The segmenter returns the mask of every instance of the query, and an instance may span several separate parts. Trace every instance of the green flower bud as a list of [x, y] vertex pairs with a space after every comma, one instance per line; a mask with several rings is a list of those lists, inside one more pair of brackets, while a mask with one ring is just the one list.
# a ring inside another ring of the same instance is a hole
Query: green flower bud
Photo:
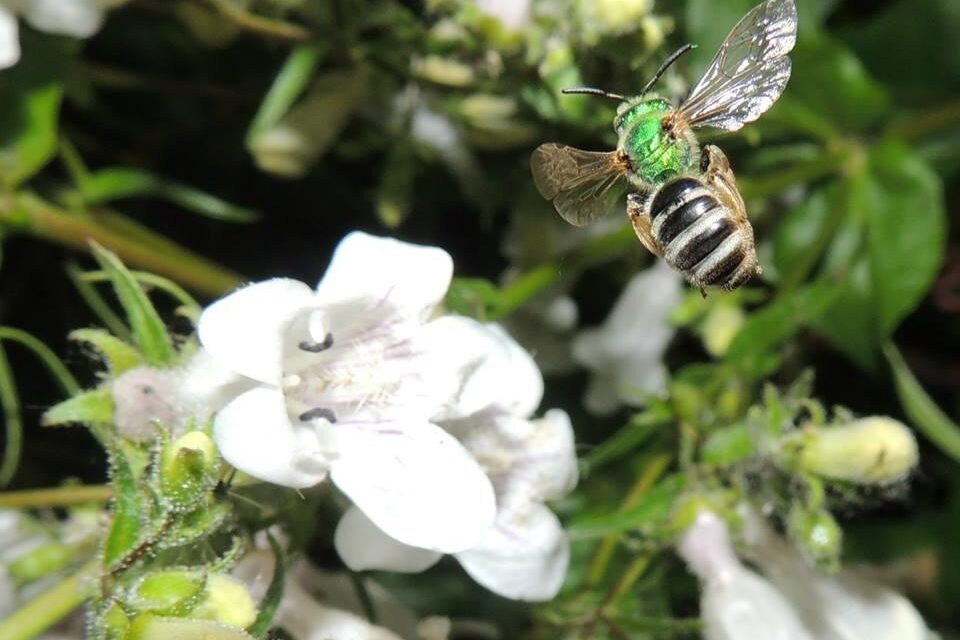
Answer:
[[653, 0], [580, 0], [577, 5], [578, 12], [580, 19], [587, 31], [594, 31], [601, 34], [622, 34], [634, 30], [649, 13], [653, 7]]
[[788, 467], [798, 468], [829, 479], [862, 484], [884, 485], [904, 479], [918, 463], [918, 445], [912, 432], [906, 425], [887, 417], [875, 416], [859, 419], [844, 425], [808, 428], [788, 434], [781, 442], [782, 457]]
[[462, 87], [470, 85], [475, 79], [473, 70], [470, 66], [450, 58], [437, 55], [427, 55], [413, 61], [412, 66], [414, 74], [437, 84], [454, 87]]
[[219, 470], [219, 462], [215, 444], [209, 436], [200, 431], [193, 431], [182, 436], [171, 444], [164, 447], [161, 453], [160, 468], [160, 481], [163, 495], [169, 499], [175, 508], [186, 508], [205, 498], [216, 481]]
[[192, 609], [202, 596], [207, 580], [203, 572], [173, 569], [150, 574], [141, 579], [131, 590], [126, 603], [129, 609], [136, 611], [149, 612], [168, 615], [183, 615]]
[[230, 576], [222, 574], [214, 574], [209, 576], [206, 587], [200, 600], [189, 614], [191, 618], [216, 621], [242, 628], [249, 627], [257, 618], [257, 608], [245, 585], [239, 580]]
[[839, 566], [839, 559], [842, 543], [842, 530], [828, 511], [824, 510], [819, 510], [811, 512], [796, 506], [791, 511], [787, 520], [787, 530], [796, 545], [805, 551], [809, 558], [822, 568], [828, 570], [836, 570]]
[[139, 617], [131, 626], [125, 640], [253, 640], [253, 637], [242, 629], [213, 621], [158, 617], [153, 615], [145, 615]]
[[74, 559], [74, 550], [68, 545], [58, 542], [50, 542], [34, 549], [10, 563], [7, 569], [10, 575], [19, 585], [27, 584], [56, 572], [66, 567]]

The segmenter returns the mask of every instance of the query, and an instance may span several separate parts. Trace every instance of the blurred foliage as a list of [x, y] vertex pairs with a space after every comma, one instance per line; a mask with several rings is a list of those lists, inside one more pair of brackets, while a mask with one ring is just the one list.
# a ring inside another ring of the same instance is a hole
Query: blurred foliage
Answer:
[[[208, 301], [249, 277], [292, 273], [309, 282], [321, 272], [329, 250], [347, 229], [362, 228], [446, 247], [454, 256], [458, 274], [446, 303], [452, 311], [506, 322], [545, 297], [570, 293], [579, 304], [582, 324], [597, 324], [629, 277], [649, 261], [621, 214], [585, 229], [567, 228], [535, 193], [527, 165], [531, 148], [551, 139], [591, 149], [613, 148], [612, 105], [589, 97], [560, 95], [560, 88], [585, 84], [628, 94], [639, 89], [666, 54], [683, 41], [701, 45], [660, 83], [663, 93], [679, 101], [731, 27], [755, 2], [535, 0], [525, 24], [510, 27], [468, 0], [254, 0], [134, 0], [111, 13], [103, 31], [86, 44], [21, 28], [22, 61], [0, 74], [0, 324], [22, 327], [51, 345], [94, 318], [115, 335], [88, 328], [71, 336], [99, 351], [115, 375], [139, 361], [169, 366], [184, 344], [174, 327], [189, 331], [190, 290]], [[582, 487], [556, 507], [570, 525], [575, 552], [566, 589], [558, 600], [538, 609], [501, 601], [462, 581], [447, 562], [414, 581], [392, 575], [383, 580], [421, 611], [494, 619], [533, 638], [666, 638], [696, 634], [696, 585], [667, 550], [699, 499], [727, 511], [745, 494], [765, 502], [794, 542], [824, 567], [844, 559], [902, 563], [913, 595], [935, 628], [960, 632], [960, 552], [950, 540], [960, 521], [960, 258], [957, 228], [960, 180], [960, 5], [956, 0], [798, 0], [801, 24], [789, 89], [768, 114], [736, 135], [705, 134], [730, 154], [757, 233], [764, 279], [734, 294], [690, 295], [674, 319], [681, 330], [669, 354], [670, 396], [612, 418], [589, 417], [570, 400], [583, 390], [582, 372], [548, 379], [546, 404], [568, 408], [584, 447]], [[825, 426], [847, 415], [831, 407], [904, 417], [922, 436], [922, 470], [910, 486], [867, 490], [784, 464], [775, 443], [795, 426]], [[65, 441], [88, 453], [98, 449], [82, 436], [38, 432], [36, 411], [23, 420], [23, 408], [53, 404], [46, 382], [31, 374], [34, 363], [5, 347], [0, 353], [0, 389], [6, 436], [0, 481], [18, 487], [57, 484], [70, 474], [103, 480], [99, 466], [63, 456]], [[183, 512], [143, 496], [145, 474], [163, 452], [107, 447], [113, 481], [120, 490], [102, 559], [111, 578], [121, 581], [131, 553], [161, 544], [157, 522], [188, 528]], [[72, 397], [46, 414], [48, 422], [104, 423], [111, 408], [94, 387], [83, 393], [56, 356], [29, 334], [3, 328], [0, 340], [29, 347]], [[88, 252], [93, 241], [102, 272], [85, 274], [61, 264], [68, 251]], [[316, 523], [291, 522], [296, 549], [306, 546]], [[333, 563], [330, 541], [320, 537], [307, 550], [317, 559]], [[143, 287], [167, 292], [176, 305], [155, 309]], [[114, 284], [120, 308], [93, 286], [106, 277]], [[199, 532], [231, 531], [232, 519], [197, 524]], [[101, 601], [97, 619], [111, 618], [110, 602]], [[220, 500], [206, 485], [196, 500]], [[932, 556], [935, 572], [919, 566]]]

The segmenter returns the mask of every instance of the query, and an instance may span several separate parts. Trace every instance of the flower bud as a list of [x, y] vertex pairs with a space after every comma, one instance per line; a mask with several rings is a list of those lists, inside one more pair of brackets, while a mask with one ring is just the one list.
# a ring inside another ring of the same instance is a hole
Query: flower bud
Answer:
[[68, 545], [58, 542], [53, 542], [39, 546], [13, 561], [8, 567], [9, 574], [19, 585], [27, 584], [49, 575], [66, 567], [74, 557], [74, 550]]
[[839, 565], [839, 558], [842, 542], [842, 530], [829, 512], [825, 510], [809, 511], [798, 507], [791, 510], [787, 520], [787, 526], [788, 532], [795, 545], [805, 551], [807, 556], [818, 566], [829, 571], [835, 571]]
[[247, 589], [240, 580], [224, 574], [211, 574], [207, 580], [207, 585], [199, 602], [188, 614], [191, 618], [221, 622], [236, 627], [245, 628], [253, 624], [257, 616], [257, 608]]
[[884, 485], [904, 479], [918, 463], [918, 445], [912, 432], [906, 425], [887, 417], [875, 416], [860, 419], [840, 426], [815, 427], [803, 429], [785, 436], [781, 443], [782, 457], [787, 466], [804, 470], [829, 479], [862, 484]]
[[139, 617], [131, 626], [125, 640], [169, 640], [174, 638], [178, 640], [253, 640], [253, 637], [242, 629], [211, 621], [160, 617], [152, 615], [145, 615]]
[[171, 569], [147, 575], [134, 585], [126, 602], [127, 607], [132, 611], [147, 612], [154, 612], [161, 615], [185, 615], [197, 601], [205, 587], [205, 577], [202, 572], [189, 570]]
[[473, 71], [470, 66], [456, 60], [436, 55], [429, 55], [415, 59], [412, 64], [413, 72], [418, 76], [437, 84], [454, 87], [463, 87], [472, 84], [475, 79]]
[[160, 479], [163, 495], [169, 499], [174, 507], [182, 508], [190, 507], [206, 496], [216, 480], [219, 470], [219, 460], [214, 442], [208, 435], [201, 431], [192, 431], [182, 436], [171, 444], [165, 445], [161, 453], [160, 468]]

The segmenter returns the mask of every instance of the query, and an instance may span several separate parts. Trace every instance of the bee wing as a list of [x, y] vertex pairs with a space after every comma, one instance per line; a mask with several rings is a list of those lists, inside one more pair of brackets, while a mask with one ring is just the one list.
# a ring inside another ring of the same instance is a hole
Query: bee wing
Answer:
[[543, 197], [552, 201], [556, 209], [563, 219], [576, 226], [586, 225], [603, 215], [612, 207], [615, 200], [623, 194], [626, 186], [624, 178], [628, 167], [619, 152], [591, 152], [556, 143], [546, 143], [537, 148], [531, 156], [531, 169], [536, 186]]
[[731, 131], [739, 130], [744, 124], [755, 120], [772, 106], [782, 93], [790, 77], [791, 63], [788, 55], [796, 42], [797, 16], [794, 0], [767, 0], [746, 14], [726, 38], [705, 72], [680, 108], [691, 126], [709, 126]]

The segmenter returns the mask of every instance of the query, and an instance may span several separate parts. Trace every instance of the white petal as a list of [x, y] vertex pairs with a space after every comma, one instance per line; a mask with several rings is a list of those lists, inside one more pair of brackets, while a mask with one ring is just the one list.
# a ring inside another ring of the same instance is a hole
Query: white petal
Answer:
[[388, 536], [374, 524], [361, 510], [354, 506], [347, 510], [337, 525], [334, 541], [339, 556], [352, 571], [381, 570], [408, 573], [418, 573], [432, 566], [442, 557], [441, 553], [403, 544]]
[[481, 464], [494, 483], [498, 498], [498, 507], [562, 497], [576, 487], [578, 470], [572, 426], [566, 413], [558, 408], [547, 412], [544, 418], [532, 421], [502, 413], [482, 413], [457, 423], [447, 423], [449, 429]]
[[809, 566], [802, 556], [786, 541], [771, 530], [762, 517], [751, 509], [743, 514], [745, 525], [743, 533], [751, 557], [799, 613], [802, 621], [818, 640], [925, 640], [930, 633], [919, 613], [906, 598], [890, 589], [862, 578], [848, 569], [836, 575], [822, 573]]
[[24, 17], [29, 24], [36, 29], [41, 31], [72, 36], [78, 38], [87, 38], [96, 33], [102, 25], [104, 18], [104, 11], [99, 5], [99, 0], [28, 0], [24, 12]]
[[282, 364], [285, 354], [295, 347], [298, 337], [290, 330], [293, 323], [301, 319], [306, 324], [308, 312], [314, 301], [314, 294], [306, 284], [294, 280], [277, 278], [265, 281], [245, 287], [215, 302], [204, 310], [198, 322], [198, 336], [202, 345], [212, 356], [237, 373], [266, 383], [279, 384], [283, 370]]
[[0, 4], [0, 69], [4, 69], [13, 66], [19, 61], [21, 53], [19, 42], [18, 27], [17, 18], [11, 10]]
[[372, 425], [341, 423], [328, 428], [335, 436], [340, 457], [331, 466], [331, 479], [386, 534], [408, 545], [450, 553], [468, 548], [477, 543], [494, 520], [496, 510], [493, 489], [489, 480], [475, 460], [455, 438], [434, 424], [411, 422], [386, 422]]
[[453, 399], [436, 418], [440, 420], [456, 419], [486, 410], [497, 409], [521, 416], [528, 416], [538, 407], [543, 395], [543, 378], [531, 356], [499, 325], [481, 323], [463, 316], [446, 316], [437, 319], [424, 326], [416, 341], [433, 358], [435, 371], [443, 378], [458, 384]]
[[207, 351], [201, 347], [177, 372], [182, 411], [202, 422], [207, 422], [212, 415], [228, 403], [232, 399], [256, 385], [251, 379], [240, 375], [225, 367], [223, 362], [216, 359]]
[[406, 315], [423, 318], [444, 298], [452, 277], [453, 263], [449, 254], [440, 248], [417, 245], [354, 231], [346, 236], [338, 245], [328, 268], [317, 289], [318, 294], [327, 302], [362, 296], [386, 301]]
[[316, 450], [316, 445], [307, 429], [294, 427], [289, 420], [283, 395], [279, 390], [267, 387], [257, 387], [240, 395], [220, 411], [214, 419], [214, 438], [223, 457], [237, 469], [257, 478], [277, 484], [297, 488], [311, 486], [323, 480], [326, 474], [324, 459]]
[[384, 628], [371, 624], [356, 614], [326, 606], [317, 601], [295, 582], [288, 580], [285, 584], [284, 594], [277, 615], [276, 622], [298, 640], [401, 640], [396, 634]]
[[607, 416], [615, 413], [621, 404], [617, 389], [618, 380], [609, 372], [593, 374], [584, 393], [583, 402], [584, 406], [591, 414], [599, 416]]
[[561, 588], [566, 574], [570, 555], [569, 541], [556, 516], [543, 504], [531, 504], [525, 509], [501, 514], [497, 522], [480, 545], [455, 555], [469, 575], [481, 585], [502, 596], [513, 599], [529, 601], [544, 601], [553, 598]]

